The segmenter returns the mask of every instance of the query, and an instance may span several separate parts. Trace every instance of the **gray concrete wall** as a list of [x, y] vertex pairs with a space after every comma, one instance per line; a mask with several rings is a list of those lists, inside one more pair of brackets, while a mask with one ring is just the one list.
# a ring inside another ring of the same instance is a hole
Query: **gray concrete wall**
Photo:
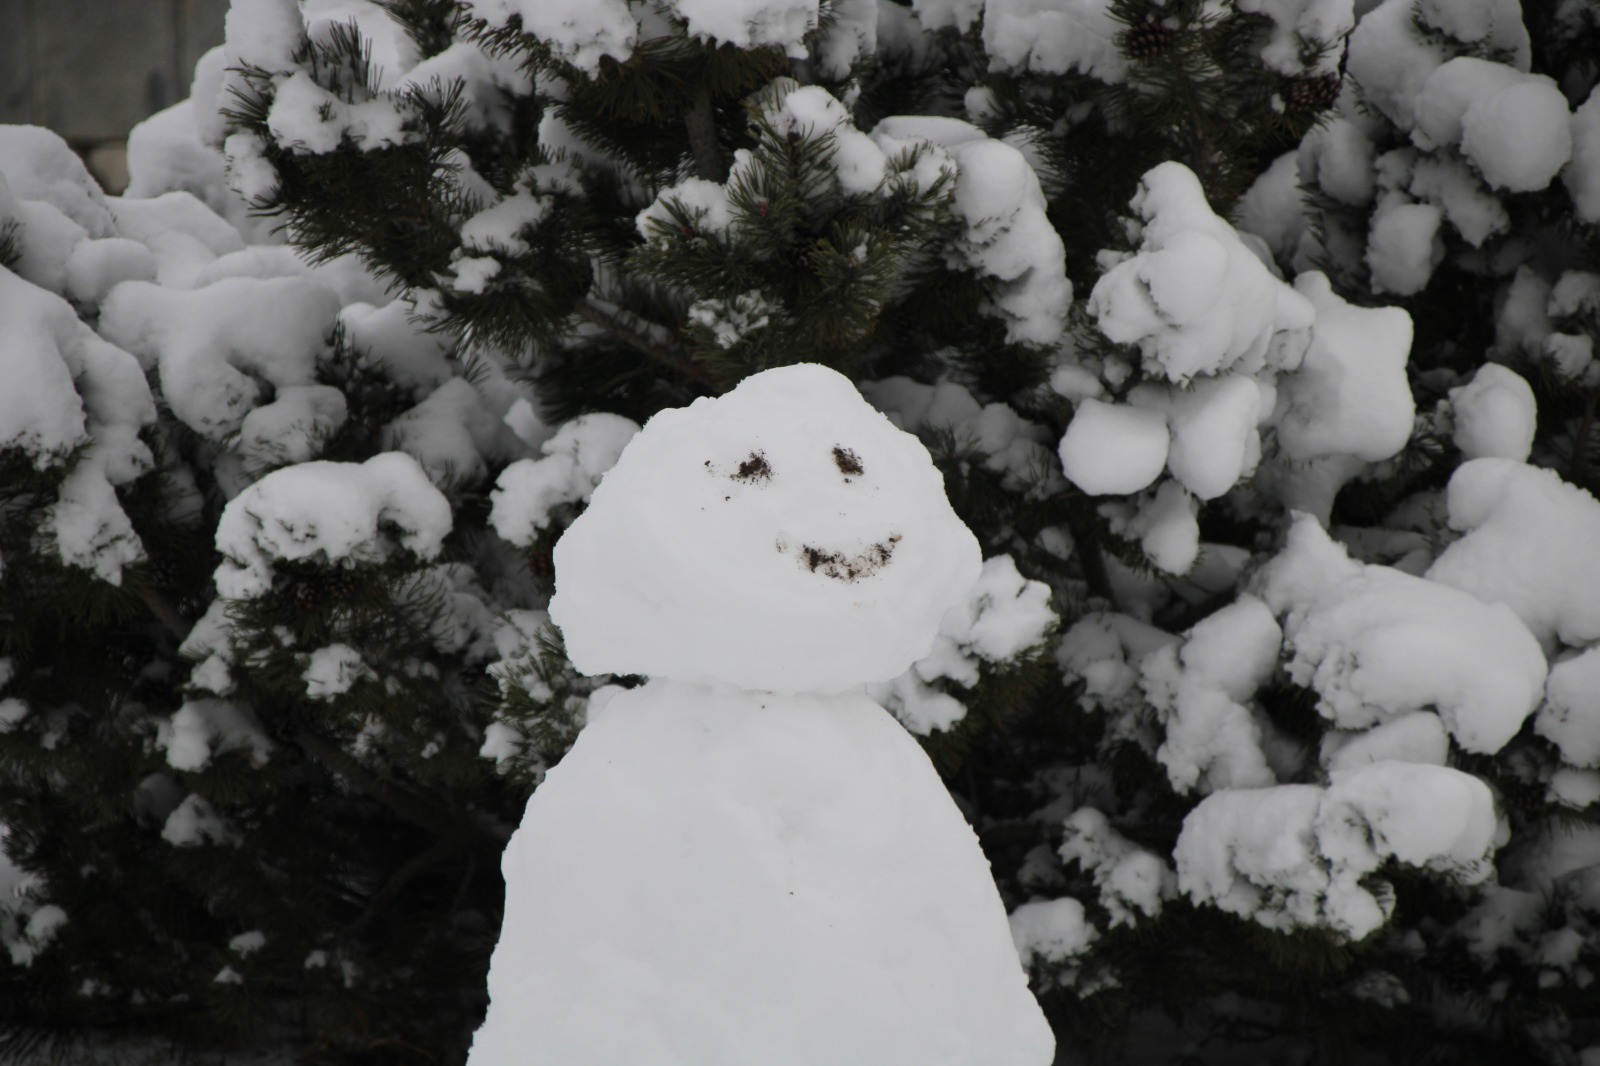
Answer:
[[0, 123], [48, 126], [85, 153], [122, 141], [135, 123], [187, 96], [194, 65], [200, 55], [221, 42], [228, 0], [0, 0]]

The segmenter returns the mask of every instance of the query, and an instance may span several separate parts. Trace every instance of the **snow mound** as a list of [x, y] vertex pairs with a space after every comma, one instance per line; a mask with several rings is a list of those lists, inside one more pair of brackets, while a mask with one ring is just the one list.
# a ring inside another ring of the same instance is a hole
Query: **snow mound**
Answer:
[[1283, 618], [1291, 678], [1319, 693], [1318, 710], [1340, 729], [1363, 729], [1414, 711], [1435, 708], [1458, 745], [1470, 752], [1492, 754], [1507, 744], [1541, 700], [1547, 667], [1537, 640], [1507, 606], [1483, 602], [1456, 588], [1390, 568], [1354, 562], [1310, 516], [1298, 515], [1285, 548], [1255, 579], [1258, 594]]
[[273, 563], [277, 560], [367, 563], [381, 561], [401, 547], [425, 558], [435, 558], [452, 526], [452, 507], [413, 458], [401, 453], [381, 453], [363, 463], [309, 462], [274, 471], [245, 489], [226, 506], [217, 526], [216, 547], [226, 560], [217, 568], [215, 579], [220, 595], [235, 599], [255, 598], [271, 589]]
[[1334, 292], [1326, 276], [1316, 271], [1297, 276], [1294, 288], [1314, 306], [1316, 317], [1310, 344], [1298, 369], [1278, 378], [1278, 409], [1274, 417], [1279, 445], [1290, 460], [1305, 460], [1328, 455], [1352, 455], [1370, 463], [1391, 458], [1407, 444], [1413, 427], [1415, 409], [1406, 371], [1412, 340], [1412, 322], [1402, 308], [1364, 308], [1347, 303]]
[[1094, 287], [1087, 306], [1105, 336], [1119, 343], [1138, 344], [1147, 373], [1183, 384], [1198, 374], [1213, 374], [1232, 369], [1251, 374], [1268, 366], [1289, 367], [1298, 363], [1314, 318], [1311, 302], [1276, 278], [1227, 222], [1212, 213], [1196, 175], [1179, 163], [1161, 164], [1145, 174], [1130, 206], [1143, 223], [1139, 251], [1109, 267]]
[[638, 673], [687, 681], [722, 682], [756, 690], [831, 693], [896, 676], [928, 651], [947, 609], [961, 602], [982, 571], [978, 543], [951, 510], [926, 448], [870, 407], [843, 376], [817, 365], [798, 365], [756, 374], [722, 397], [657, 414], [632, 441], [555, 548], [556, 591], [550, 610], [576, 667], [586, 673]]
[[1521, 376], [1501, 365], [1488, 362], [1478, 369], [1470, 382], [1448, 391], [1454, 422], [1453, 441], [1468, 460], [1485, 457], [1497, 457], [1522, 462], [1530, 455], [1536, 429], [1537, 407], [1531, 387]]
[[306, 278], [235, 278], [222, 279], [202, 289], [186, 291], [140, 281], [125, 282], [112, 290], [101, 312], [101, 333], [139, 358], [144, 367], [157, 369], [163, 395], [178, 419], [206, 438], [219, 442], [241, 429], [247, 415], [260, 406], [264, 382], [277, 389], [313, 385], [316, 360], [327, 352], [339, 307], [337, 296], [329, 289]]
[[1261, 748], [1261, 731], [1247, 704], [1276, 669], [1283, 635], [1269, 608], [1259, 599], [1247, 596], [1205, 618], [1185, 634], [1182, 644], [1169, 644], [1148, 655], [1140, 665], [1144, 692], [1166, 734], [1156, 756], [1166, 769], [1173, 788], [1180, 793], [1260, 787], [1277, 783]]
[[1552, 471], [1501, 458], [1479, 458], [1463, 464], [1453, 474], [1446, 493], [1450, 527], [1466, 534], [1445, 550], [1427, 572], [1428, 579], [1462, 590], [1485, 602], [1507, 605], [1547, 647], [1554, 639], [1577, 648], [1600, 640], [1600, 598], [1593, 593], [1600, 585], [1600, 502], [1584, 490], [1569, 484]]
[[1322, 927], [1357, 940], [1378, 929], [1387, 918], [1393, 901], [1370, 876], [1388, 859], [1476, 883], [1489, 875], [1497, 824], [1492, 793], [1481, 780], [1450, 768], [1393, 762], [1381, 762], [1332, 772], [1329, 788], [1301, 784], [1220, 792], [1207, 797], [1186, 818], [1174, 852], [1180, 889], [1197, 903], [1207, 903], [1275, 930]]
[[820, 1063], [917, 1063], [921, 1066], [1043, 1066], [1052, 1059], [1053, 1038], [1029, 990], [984, 855], [917, 743], [885, 712], [865, 698], [762, 695], [654, 680], [606, 702], [539, 788], [503, 858], [509, 906], [489, 974], [490, 1009], [468, 1058], [469, 1066], [568, 1066], [575, 1063], [647, 1063], [653, 1066], [813, 1066]]
[[1065, 476], [1089, 495], [1125, 495], [1142, 490], [1155, 481], [1167, 464], [1170, 445], [1166, 418], [1160, 410], [1117, 405], [1086, 397], [1079, 405], [1058, 447]]
[[1558, 746], [1564, 763], [1581, 768], [1600, 768], [1600, 645], [1580, 654], [1558, 661], [1551, 666], [1546, 688], [1546, 701], [1535, 721], [1535, 730]]

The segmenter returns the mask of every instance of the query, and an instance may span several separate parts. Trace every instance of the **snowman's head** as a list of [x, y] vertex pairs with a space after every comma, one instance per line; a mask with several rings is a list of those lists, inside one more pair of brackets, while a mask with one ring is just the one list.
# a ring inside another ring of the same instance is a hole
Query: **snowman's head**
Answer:
[[660, 413], [634, 438], [555, 549], [556, 595], [550, 607], [575, 666], [588, 673], [630, 673], [772, 691], [833, 693], [898, 675], [929, 649], [945, 611], [960, 601], [979, 575], [982, 557], [974, 537], [952, 512], [926, 448], [867, 404], [846, 378], [822, 366], [798, 365], [756, 374], [723, 397]]

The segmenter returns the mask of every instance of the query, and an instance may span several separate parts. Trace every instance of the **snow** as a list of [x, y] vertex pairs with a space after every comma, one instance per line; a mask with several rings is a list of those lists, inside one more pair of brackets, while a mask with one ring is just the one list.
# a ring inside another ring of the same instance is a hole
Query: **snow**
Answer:
[[247, 414], [259, 405], [262, 389], [257, 378], [279, 388], [314, 384], [315, 362], [327, 353], [339, 302], [333, 292], [307, 278], [224, 278], [202, 289], [187, 291], [147, 282], [126, 282], [114, 288], [101, 309], [101, 334], [139, 358], [143, 367], [157, 369], [163, 396], [180, 420], [206, 438], [219, 441], [240, 430]]
[[162, 826], [161, 838], [175, 847], [195, 847], [211, 844], [225, 844], [242, 848], [244, 841], [242, 834], [217, 812], [205, 798], [195, 792], [185, 798], [169, 815]]
[[1260, 441], [1257, 429], [1262, 403], [1262, 391], [1255, 380], [1241, 374], [1196, 380], [1186, 389], [1151, 383], [1135, 387], [1127, 398], [1132, 405], [1165, 412], [1171, 436], [1165, 464], [1175, 478], [1194, 496], [1202, 500], [1212, 500], [1231, 490], [1240, 478], [1252, 474], [1260, 457]]
[[658, 680], [614, 696], [538, 790], [502, 860], [509, 906], [489, 975], [491, 1006], [468, 1059], [470, 1066], [630, 1062], [691, 1066], [898, 1062], [1043, 1066], [1052, 1059], [1053, 1038], [1026, 985], [1004, 913], [975, 837], [915, 741], [881, 708], [858, 696], [765, 695]]
[[1554, 82], [1542, 76], [1529, 75], [1522, 83], [1497, 91], [1472, 105], [1462, 119], [1461, 151], [1475, 165], [1491, 185], [1513, 192], [1531, 192], [1545, 188], [1571, 159], [1572, 144], [1566, 100]]
[[550, 608], [574, 664], [584, 673], [635, 673], [692, 681], [724, 681], [752, 690], [836, 692], [896, 676], [927, 651], [946, 610], [962, 600], [982, 570], [976, 542], [948, 507], [941, 478], [921, 444], [868, 406], [845, 378], [822, 367], [801, 364], [756, 374], [722, 397], [659, 413], [634, 438], [555, 549], [556, 593]]
[[1182, 384], [1201, 374], [1212, 374], [1231, 369], [1251, 374], [1267, 366], [1293, 366], [1298, 360], [1315, 314], [1308, 300], [1278, 280], [1226, 222], [1211, 212], [1197, 177], [1181, 164], [1168, 162], [1146, 173], [1130, 206], [1143, 223], [1139, 252], [1108, 267], [1091, 292], [1087, 307], [1108, 339], [1139, 346], [1146, 372]]
[[980, 663], [1004, 666], [1043, 644], [1059, 619], [1050, 606], [1050, 588], [1042, 582], [1024, 579], [1009, 554], [985, 559], [981, 575], [963, 600], [946, 611], [931, 649], [903, 674], [888, 681], [866, 685], [865, 693], [892, 712], [912, 732], [921, 735], [950, 728], [965, 716], [967, 708], [957, 698], [930, 686], [940, 679], [968, 689], [980, 683]]
[[1469, 883], [1489, 875], [1497, 823], [1492, 794], [1480, 779], [1445, 767], [1381, 762], [1334, 771], [1328, 788], [1301, 784], [1218, 792], [1204, 799], [1186, 818], [1175, 851], [1179, 888], [1196, 903], [1209, 904], [1272, 929], [1323, 928], [1357, 941], [1386, 922], [1392, 897], [1374, 892], [1382, 885], [1371, 877], [1387, 859], [1449, 874]]
[[1427, 286], [1435, 267], [1444, 257], [1439, 235], [1443, 214], [1440, 208], [1432, 204], [1399, 202], [1383, 207], [1373, 217], [1365, 260], [1371, 272], [1371, 288], [1375, 294], [1414, 295]]
[[312, 560], [326, 565], [374, 563], [388, 558], [397, 546], [426, 559], [436, 557], [453, 521], [450, 504], [430, 482], [415, 460], [401, 453], [386, 452], [361, 463], [309, 462], [274, 471], [245, 489], [227, 505], [217, 526], [216, 547], [225, 559], [215, 572], [219, 594], [234, 599], [255, 598], [270, 590], [275, 560]]
[[1145, 918], [1158, 918], [1165, 904], [1177, 896], [1177, 883], [1174, 871], [1160, 856], [1137, 845], [1115, 830], [1103, 813], [1091, 807], [1082, 807], [1072, 813], [1063, 823], [1063, 840], [1057, 851], [1063, 863], [1076, 863], [1092, 877], [1099, 894], [1099, 900], [1110, 916], [1110, 927], [1135, 926]]
[[[1334, 74], [1339, 72], [1341, 45], [1355, 25], [1354, 0], [1237, 0], [1238, 11], [1264, 15], [1273, 22], [1267, 40], [1260, 50], [1262, 62], [1287, 77]], [[1304, 41], [1330, 46], [1312, 65], [1303, 62]]]
[[556, 58], [592, 75], [598, 71], [601, 59], [608, 56], [620, 62], [630, 57], [639, 32], [639, 27], [625, 0], [463, 0], [468, 15], [482, 19], [492, 27], [505, 27], [513, 16], [521, 18], [522, 32], [537, 38], [548, 47]]
[[[1118, 45], [1123, 26], [1112, 18], [1109, 0], [988, 0], [983, 6], [983, 43], [992, 71], [1057, 75], [1073, 71], [1113, 84], [1123, 80], [1128, 65]], [[945, 20], [930, 18], [934, 4], [920, 2], [912, 4], [925, 24], [933, 28]]]
[[248, 749], [252, 765], [259, 767], [269, 760], [273, 745], [250, 708], [246, 705], [218, 699], [187, 700], [168, 722], [159, 724], [155, 746], [165, 750], [168, 765], [178, 770], [199, 771], [209, 764], [214, 753]]
[[541, 447], [541, 459], [522, 459], [504, 468], [490, 497], [492, 506], [490, 520], [502, 539], [527, 548], [551, 522], [551, 512], [560, 505], [586, 502], [640, 429], [637, 423], [618, 415], [603, 413], [584, 414], [563, 424]]
[[967, 389], [952, 381], [942, 381], [932, 387], [898, 376], [859, 384], [864, 395], [898, 427], [919, 435], [927, 442], [948, 440], [960, 454], [976, 450], [985, 468], [1002, 476], [1005, 488], [1015, 491], [1050, 489], [1058, 485], [1046, 443], [1053, 438], [1049, 428], [1020, 418], [1011, 406], [997, 402], [980, 406]]
[[1572, 143], [1571, 159], [1560, 175], [1579, 217], [1589, 223], [1600, 223], [1600, 86], [1590, 90], [1585, 101], [1572, 113], [1570, 124]]
[[1403, 309], [1391, 307], [1367, 308], [1349, 304], [1333, 292], [1330, 281], [1318, 271], [1297, 276], [1294, 288], [1313, 306], [1316, 316], [1309, 346], [1299, 368], [1278, 378], [1278, 410], [1274, 418], [1279, 446], [1294, 461], [1330, 455], [1353, 455], [1371, 463], [1389, 458], [1402, 450], [1411, 435], [1415, 411], [1407, 375], [1412, 336], [1411, 318]]
[[678, 16], [686, 21], [688, 35], [746, 49], [774, 46], [783, 50], [792, 58], [804, 58], [809, 55], [803, 38], [818, 25], [819, 0], [667, 0]]
[[1555, 472], [1500, 458], [1479, 458], [1462, 464], [1451, 477], [1447, 492], [1449, 525], [1465, 535], [1444, 550], [1427, 573], [1428, 579], [1462, 590], [1485, 602], [1507, 605], [1548, 648], [1556, 640], [1577, 648], [1600, 640], [1600, 600], [1592, 592], [1600, 586], [1600, 503], [1588, 493], [1563, 481]]
[[1290, 529], [1287, 546], [1254, 579], [1255, 590], [1282, 618], [1292, 680], [1319, 693], [1318, 711], [1341, 729], [1363, 729], [1413, 711], [1434, 708], [1458, 745], [1469, 752], [1497, 753], [1516, 733], [1543, 695], [1547, 667], [1538, 641], [1504, 604], [1483, 602], [1456, 588], [1386, 567], [1356, 563], [1309, 516], [1299, 515]]
[[1199, 532], [1196, 501], [1177, 482], [1163, 481], [1154, 494], [1141, 498], [1136, 512], [1125, 528], [1117, 530], [1137, 538], [1147, 558], [1158, 568], [1171, 574], [1186, 574], [1197, 561], [1199, 550]]
[[1363, 732], [1331, 731], [1324, 735], [1320, 755], [1323, 766], [1330, 771], [1384, 761], [1445, 765], [1448, 755], [1449, 739], [1441, 719], [1430, 711], [1416, 711], [1389, 719]]
[[242, 958], [250, 956], [260, 950], [266, 944], [266, 936], [261, 930], [251, 930], [232, 937], [228, 942], [229, 949]]
[[1261, 787], [1277, 783], [1261, 748], [1261, 730], [1246, 704], [1277, 668], [1282, 633], [1266, 604], [1253, 597], [1244, 597], [1199, 622], [1185, 634], [1182, 643], [1163, 645], [1140, 663], [1141, 685], [1166, 735], [1156, 754], [1175, 790], [1182, 793]]
[[1125, 495], [1140, 491], [1155, 482], [1167, 464], [1170, 443], [1165, 415], [1159, 410], [1113, 404], [1086, 398], [1080, 403], [1060, 443], [1059, 451], [1064, 473], [1071, 482], [1090, 495]]
[[306, 659], [306, 666], [301, 676], [305, 683], [307, 697], [314, 700], [331, 700], [349, 691], [359, 681], [373, 677], [373, 672], [366, 666], [357, 650], [341, 642], [312, 651]]
[[28, 284], [8, 271], [0, 270], [0, 354], [8, 364], [7, 388], [0, 391], [0, 446], [16, 448], [41, 470], [62, 464], [74, 447], [90, 444], [64, 483], [43, 525], [59, 558], [68, 565], [89, 569], [111, 584], [120, 584], [124, 566], [144, 558], [143, 548], [112, 489], [149, 470], [152, 453], [136, 434], [156, 419], [155, 403], [134, 358], [99, 337], [58, 297]]
[[1600, 644], [1583, 652], [1557, 661], [1551, 665], [1545, 691], [1545, 703], [1535, 720], [1535, 731], [1556, 745], [1564, 763], [1574, 767], [1593, 769], [1600, 768]]
[[1536, 428], [1537, 408], [1532, 389], [1521, 376], [1499, 364], [1487, 363], [1480, 367], [1468, 383], [1449, 390], [1449, 400], [1454, 423], [1453, 441], [1466, 459], [1497, 457], [1521, 462], [1527, 459], [1531, 451]]
[[981, 138], [950, 147], [949, 154], [959, 168], [953, 203], [956, 213], [966, 221], [965, 232], [956, 240], [956, 251], [966, 266], [998, 283], [986, 308], [1006, 323], [1007, 342], [1052, 345], [1061, 339], [1073, 292], [1064, 270], [1064, 245], [1046, 215], [1046, 201], [1036, 173], [1019, 150], [1000, 141]]
[[1087, 920], [1082, 902], [1070, 897], [1063, 897], [1058, 899], [1028, 902], [1019, 907], [1010, 915], [1009, 921], [1016, 952], [1026, 966], [1037, 961], [1052, 963], [1068, 962], [1085, 954], [1099, 937], [1098, 930]]

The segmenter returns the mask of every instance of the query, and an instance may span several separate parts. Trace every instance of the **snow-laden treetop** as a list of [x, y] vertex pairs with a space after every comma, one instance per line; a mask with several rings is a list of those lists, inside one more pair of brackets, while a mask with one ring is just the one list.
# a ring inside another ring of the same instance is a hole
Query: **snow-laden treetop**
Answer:
[[929, 650], [946, 610], [959, 603], [982, 569], [979, 545], [946, 500], [942, 479], [924, 446], [867, 404], [846, 377], [818, 365], [800, 365], [766, 371], [747, 379], [727, 395], [657, 414], [633, 440], [555, 549], [556, 592], [550, 608], [574, 664], [585, 673], [629, 673], [779, 692], [835, 693], [894, 677]]

